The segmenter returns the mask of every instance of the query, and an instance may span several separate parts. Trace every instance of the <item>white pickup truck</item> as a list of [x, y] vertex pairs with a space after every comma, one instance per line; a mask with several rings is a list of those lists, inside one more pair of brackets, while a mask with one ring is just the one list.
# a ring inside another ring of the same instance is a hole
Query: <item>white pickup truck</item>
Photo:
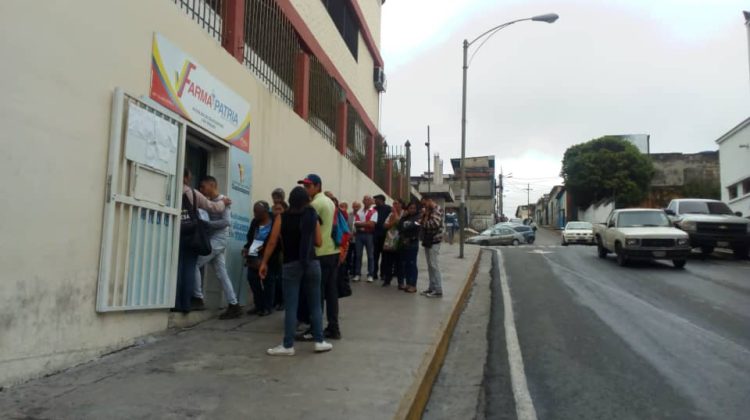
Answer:
[[618, 209], [611, 212], [605, 223], [594, 225], [594, 235], [597, 243], [598, 257], [605, 258], [610, 251], [616, 254], [618, 264], [624, 266], [631, 260], [645, 260], [664, 259], [671, 260], [676, 268], [683, 268], [691, 251], [690, 243], [688, 234], [674, 227], [663, 210], [653, 209]]

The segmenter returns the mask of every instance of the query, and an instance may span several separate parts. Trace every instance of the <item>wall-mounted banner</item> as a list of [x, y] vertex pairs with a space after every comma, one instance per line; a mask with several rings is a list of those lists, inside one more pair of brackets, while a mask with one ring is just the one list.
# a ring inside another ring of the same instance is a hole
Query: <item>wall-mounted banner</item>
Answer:
[[250, 104], [214, 77], [194, 59], [159, 34], [155, 32], [152, 49], [152, 75], [150, 97], [161, 104], [210, 131], [245, 152], [249, 152], [250, 122]]

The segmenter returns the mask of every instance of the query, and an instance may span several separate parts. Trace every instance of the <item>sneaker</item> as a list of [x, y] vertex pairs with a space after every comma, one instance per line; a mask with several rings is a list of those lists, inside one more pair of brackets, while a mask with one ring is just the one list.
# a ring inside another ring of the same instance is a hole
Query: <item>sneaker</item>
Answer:
[[271, 356], [293, 356], [295, 355], [295, 351], [293, 347], [289, 348], [287, 348], [282, 345], [278, 345], [277, 347], [271, 348], [267, 350], [267, 354]]
[[352, 277], [352, 281], [355, 282], [359, 282], [360, 280], [360, 276], [358, 275], [356, 275]]
[[314, 346], [315, 352], [319, 353], [324, 352], [326, 352], [332, 350], [333, 346], [329, 343], [325, 341], [321, 341], [323, 342], [316, 342]]
[[417, 292], [417, 288], [413, 286], [408, 286], [403, 290], [407, 293], [415, 293]]
[[224, 320], [237, 318], [241, 316], [242, 315], [242, 311], [239, 305], [240, 304], [231, 304], [227, 307], [226, 311], [219, 316], [219, 319]]
[[382, 286], [380, 287], [390, 287], [390, 282], [383, 282]]
[[372, 283], [374, 280], [372, 276], [368, 276], [367, 278], [367, 282], [370, 283]]
[[306, 342], [313, 341], [312, 329], [308, 329], [303, 332], [298, 334], [295, 336], [295, 340], [300, 341], [308, 341]]
[[443, 296], [442, 292], [429, 291], [431, 292], [422, 295], [426, 296], [425, 297], [431, 298], [435, 298], [442, 297]]
[[259, 317], [264, 317], [269, 315], [272, 314], [272, 311], [268, 310], [263, 310], [257, 313]]
[[340, 340], [341, 338], [341, 334], [339, 330], [337, 329], [328, 329], [328, 328], [324, 330], [324, 337], [330, 339], [336, 340]]
[[432, 293], [432, 290], [431, 289], [427, 289], [427, 290], [422, 291], [420, 294], [424, 296], [426, 296], [431, 293]]

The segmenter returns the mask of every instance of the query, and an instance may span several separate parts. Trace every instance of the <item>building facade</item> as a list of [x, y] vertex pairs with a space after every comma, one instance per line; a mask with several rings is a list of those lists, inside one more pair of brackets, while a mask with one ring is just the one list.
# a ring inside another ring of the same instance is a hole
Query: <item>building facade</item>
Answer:
[[[468, 222], [468, 226], [479, 231], [483, 230], [495, 223], [496, 201], [495, 156], [465, 157], [466, 173], [466, 202]], [[461, 159], [455, 157], [451, 162], [454, 174], [447, 181], [456, 196], [456, 212], [460, 203], [461, 191]]]
[[719, 146], [721, 194], [721, 199], [728, 204], [733, 211], [742, 213], [745, 217], [750, 216], [750, 118], [748, 118], [715, 141]]
[[[6, 129], [1, 193], [14, 199], [4, 205], [0, 257], [5, 279], [0, 301], [0, 386], [72, 366], [133, 343], [138, 337], [164, 330], [170, 322], [169, 308], [174, 301], [182, 168], [191, 168], [195, 179], [210, 173], [233, 200], [232, 236], [227, 254], [230, 275], [238, 288], [243, 288], [240, 253], [254, 200], [268, 200], [275, 186], [290, 190], [307, 172], [319, 173], [325, 188], [348, 202], [365, 194], [392, 193], [404, 165], [390, 159], [378, 129], [380, 97], [385, 84], [380, 47], [381, 0], [310, 1], [306, 0], [162, 0], [50, 2], [41, 7], [30, 1], [4, 1], [0, 21], [5, 74], [0, 122]], [[212, 304], [221, 305], [221, 296], [216, 291]]]
[[716, 150], [692, 154], [674, 153], [659, 153], [650, 155], [655, 171], [650, 185], [648, 198], [641, 206], [656, 208], [665, 208], [673, 198], [705, 198], [720, 199], [720, 181], [719, 154]]

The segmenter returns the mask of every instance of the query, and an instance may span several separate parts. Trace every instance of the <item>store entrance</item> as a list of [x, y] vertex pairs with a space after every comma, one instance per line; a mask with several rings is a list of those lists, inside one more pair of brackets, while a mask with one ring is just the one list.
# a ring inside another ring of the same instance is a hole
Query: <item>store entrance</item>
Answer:
[[[192, 125], [188, 125], [187, 130], [184, 167], [190, 169], [192, 176], [192, 187], [198, 189], [202, 179], [207, 176], [213, 176], [217, 181], [220, 193], [226, 194], [229, 184], [229, 145], [225, 142]], [[222, 289], [212, 268], [208, 265], [201, 270], [202, 285], [205, 307], [210, 310], [217, 310], [225, 305]]]

